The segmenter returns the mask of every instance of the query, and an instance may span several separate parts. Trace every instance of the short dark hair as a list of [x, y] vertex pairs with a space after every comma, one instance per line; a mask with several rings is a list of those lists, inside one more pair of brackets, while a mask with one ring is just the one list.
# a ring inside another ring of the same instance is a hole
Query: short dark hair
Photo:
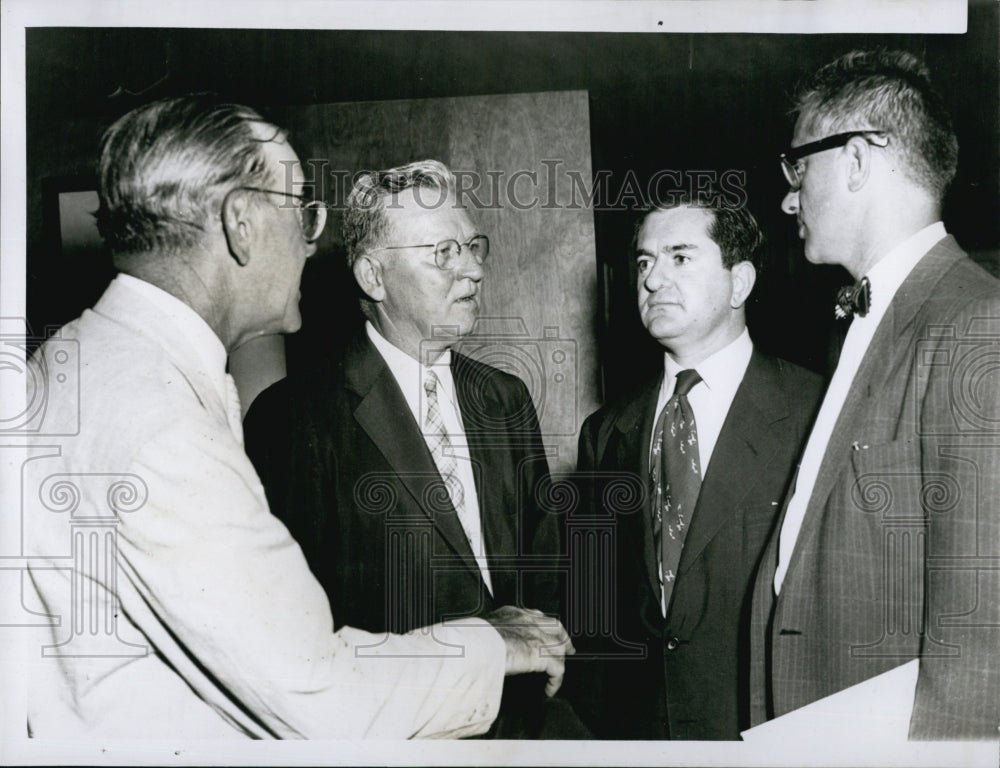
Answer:
[[199, 94], [161, 100], [136, 108], [116, 121], [103, 135], [99, 168], [99, 192], [98, 229], [114, 257], [151, 252], [175, 252], [195, 247], [203, 236], [206, 223], [231, 187], [263, 185], [271, 174], [262, 144], [281, 138], [285, 132], [264, 120], [258, 112], [246, 106], [226, 103], [209, 94]]
[[755, 218], [744, 205], [724, 205], [721, 196], [712, 194], [695, 196], [684, 192], [674, 195], [669, 201], [660, 201], [646, 208], [635, 224], [631, 249], [635, 251], [639, 231], [649, 216], [656, 212], [685, 207], [701, 209], [713, 217], [707, 228], [707, 236], [720, 247], [723, 267], [730, 270], [738, 262], [749, 261], [759, 274], [763, 267], [764, 234]]
[[954, 177], [957, 168], [958, 144], [948, 112], [942, 99], [931, 83], [927, 67], [918, 57], [908, 52], [879, 50], [864, 51], [854, 50], [824, 66], [803, 81], [797, 89], [793, 114], [806, 121], [806, 129], [814, 133], [829, 133], [868, 128], [884, 131], [890, 135], [888, 149], [900, 158], [902, 167], [912, 181], [928, 191], [940, 202]]

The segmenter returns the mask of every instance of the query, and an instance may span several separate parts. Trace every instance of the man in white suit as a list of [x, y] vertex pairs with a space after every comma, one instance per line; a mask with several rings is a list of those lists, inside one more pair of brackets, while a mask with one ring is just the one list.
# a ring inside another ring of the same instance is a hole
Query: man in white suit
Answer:
[[299, 277], [325, 223], [326, 207], [306, 196], [298, 158], [281, 130], [247, 108], [202, 97], [182, 97], [140, 107], [117, 121], [104, 136], [100, 166], [98, 225], [120, 272], [95, 307], [61, 330], [60, 339], [43, 346], [33, 362], [52, 395], [44, 416], [57, 423], [76, 402], [56, 395], [59, 357], [68, 341], [77, 343], [81, 360], [79, 433], [59, 441], [58, 455], [30, 462], [25, 474], [25, 531], [31, 564], [27, 607], [56, 618], [31, 669], [28, 728], [35, 737], [253, 738], [463, 736], [486, 732], [497, 713], [505, 673], [548, 672], [551, 688], [558, 688], [568, 642], [560, 624], [536, 612], [505, 606], [484, 618], [442, 624], [401, 635], [375, 635], [345, 627], [336, 632], [326, 596], [285, 527], [270, 514], [260, 482], [243, 450], [238, 395], [226, 368], [227, 353], [257, 335], [297, 330]]

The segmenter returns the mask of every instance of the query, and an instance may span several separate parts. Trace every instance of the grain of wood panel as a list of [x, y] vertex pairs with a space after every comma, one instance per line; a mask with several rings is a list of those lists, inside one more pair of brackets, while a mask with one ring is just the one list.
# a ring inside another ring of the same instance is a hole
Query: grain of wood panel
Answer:
[[[590, 186], [591, 174], [588, 98], [584, 91], [317, 105], [289, 108], [281, 117], [302, 160], [324, 175], [315, 179], [326, 201], [336, 209], [343, 205], [346, 180], [361, 170], [388, 167], [426, 158], [439, 159], [463, 177], [464, 200], [480, 230], [491, 238], [491, 252], [483, 284], [480, 324], [462, 350], [522, 377], [533, 396], [554, 471], [575, 466], [576, 438], [582, 419], [598, 406], [596, 338], [596, 259], [593, 214], [579, 193], [573, 198], [574, 176]], [[337, 209], [320, 244], [319, 269], [306, 268], [331, 283], [321, 294], [324, 310], [303, 306], [303, 315], [321, 328], [304, 329], [305, 336], [341, 334], [350, 324], [339, 312], [357, 313], [352, 301], [328, 298], [340, 282], [353, 280], [343, 265]], [[304, 306], [309, 299], [309, 284], [303, 288]]]

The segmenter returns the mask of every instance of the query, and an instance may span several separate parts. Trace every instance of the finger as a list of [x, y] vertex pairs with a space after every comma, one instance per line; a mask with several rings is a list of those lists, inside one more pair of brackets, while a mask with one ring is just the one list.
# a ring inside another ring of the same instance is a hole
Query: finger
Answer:
[[545, 688], [545, 693], [547, 697], [553, 697], [558, 691], [562, 684], [564, 676], [564, 670], [556, 674], [550, 673]]

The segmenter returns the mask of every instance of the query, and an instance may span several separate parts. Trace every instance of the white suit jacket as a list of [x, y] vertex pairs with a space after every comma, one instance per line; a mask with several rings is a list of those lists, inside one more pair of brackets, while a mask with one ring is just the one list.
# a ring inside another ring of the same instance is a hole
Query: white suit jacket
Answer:
[[[406, 635], [373, 635], [348, 628], [335, 633], [326, 594], [311, 574], [298, 545], [268, 509], [261, 483], [227, 421], [224, 396], [191, 341], [170, 318], [117, 278], [98, 303], [42, 347], [34, 361], [49, 396], [37, 441], [44, 446], [23, 468], [23, 529], [30, 576], [24, 594], [25, 608], [52, 617], [29, 670], [28, 716], [30, 733], [37, 737], [308, 737], [339, 738], [473, 735], [487, 730], [498, 710], [505, 666], [505, 643], [488, 623], [473, 618]], [[52, 436], [77, 419], [79, 430], [70, 436]]]

